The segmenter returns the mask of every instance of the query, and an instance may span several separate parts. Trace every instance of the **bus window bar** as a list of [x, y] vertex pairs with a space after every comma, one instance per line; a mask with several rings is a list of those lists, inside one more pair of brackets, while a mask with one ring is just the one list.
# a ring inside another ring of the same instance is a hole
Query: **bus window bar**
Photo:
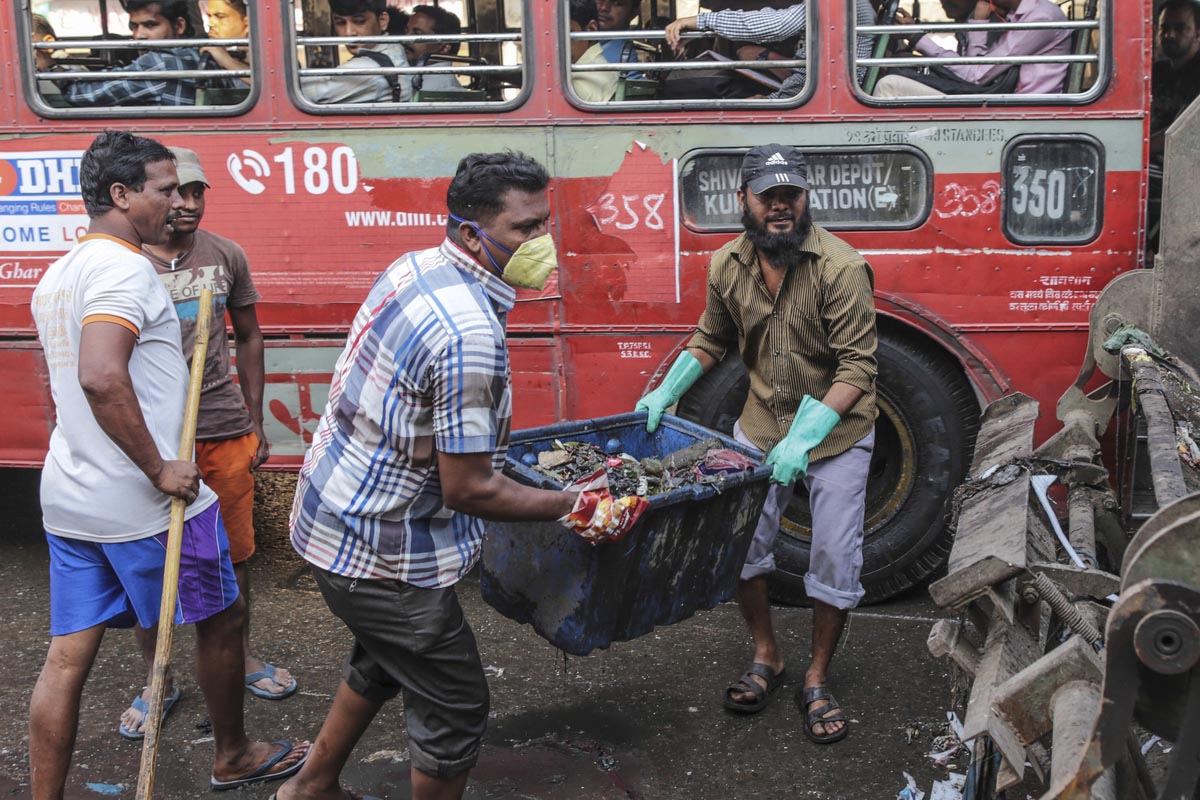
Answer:
[[[766, 64], [772, 69], [777, 68], [791, 69], [807, 67], [807, 60], [773, 60], [766, 62], [760, 60], [744, 61], [707, 61], [667, 62], [636, 62], [572, 65], [571, 70], [576, 73], [593, 72], [639, 72], [703, 70], [722, 69], [763, 69]], [[865, 60], [858, 63], [866, 63]]]
[[33, 42], [34, 49], [51, 50], [83, 49], [98, 50], [122, 50], [135, 49], [139, 50], [168, 49], [183, 47], [198, 48], [211, 46], [230, 47], [249, 46], [249, 38], [221, 39], [193, 38], [189, 39], [146, 40], [123, 39], [117, 40], [93, 40], [61, 39], [50, 42]]
[[[460, 66], [430, 67], [376, 67], [353, 70], [353, 75], [415, 75], [448, 74], [455, 75], [480, 74], [518, 73], [523, 69], [523, 65], [464, 65]], [[347, 72], [344, 68], [300, 68], [297, 73], [302, 77], [346, 76]]]
[[[572, 40], [597, 41], [627, 40], [631, 39], [642, 40], [660, 40], [665, 39], [665, 30], [631, 30], [629, 31], [592, 31], [570, 32], [568, 37]], [[711, 38], [718, 35], [710, 31], [703, 32], [685, 32], [680, 35], [680, 39], [700, 39]]]
[[[854, 61], [857, 66], [901, 67], [924, 66], [985, 65], [1063, 64], [1084, 63], [1097, 63], [1099, 59], [1098, 54], [1084, 55], [1037, 56], [971, 57], [909, 57], [861, 58]], [[770, 62], [773, 67], [777, 62]], [[762, 62], [757, 62], [760, 67]]]
[[111, 81], [116, 79], [125, 80], [156, 80], [207, 79], [234, 77], [251, 77], [251, 70], [214, 70], [176, 70], [142, 71], [115, 70], [103, 71], [65, 71], [39, 72], [35, 74], [35, 78], [58, 82], [71, 81]]
[[521, 42], [521, 35], [516, 33], [498, 33], [496, 34], [470, 34], [437, 36], [425, 35], [341, 37], [331, 36], [312, 37], [302, 36], [294, 38], [297, 46], [328, 46], [374, 44], [435, 43], [510, 42]]
[[1099, 20], [1074, 20], [1076, 21], [1012, 22], [948, 23], [925, 23], [882, 25], [865, 25], [854, 28], [857, 34], [900, 34], [952, 32], [969, 32], [974, 31], [988, 33], [995, 31], [1026, 30], [1077, 30], [1097, 29], [1101, 26]]

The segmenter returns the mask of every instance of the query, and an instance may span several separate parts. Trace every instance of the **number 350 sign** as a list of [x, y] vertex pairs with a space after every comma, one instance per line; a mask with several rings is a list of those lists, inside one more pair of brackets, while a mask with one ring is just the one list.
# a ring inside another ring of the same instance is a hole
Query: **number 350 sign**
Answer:
[[1029, 244], [1056, 243], [1061, 244], [1084, 243], [1093, 240], [1100, 232], [1102, 207], [1104, 170], [1100, 147], [1094, 140], [1084, 137], [1041, 138], [1023, 137], [1008, 147], [1004, 160], [1004, 225], [1007, 236], [1014, 242]]

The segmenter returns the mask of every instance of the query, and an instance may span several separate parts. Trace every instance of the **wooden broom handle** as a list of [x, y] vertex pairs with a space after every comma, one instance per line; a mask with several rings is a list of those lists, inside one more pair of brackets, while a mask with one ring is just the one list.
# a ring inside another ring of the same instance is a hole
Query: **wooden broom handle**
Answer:
[[[145, 721], [145, 735], [135, 800], [150, 800], [155, 776], [167, 676], [170, 664], [183, 529], [187, 504], [182, 498], [172, 498], [155, 655], [152, 669], [151, 698]], [[178, 454], [179, 460], [192, 460], [203, 375], [208, 346], [212, 304], [212, 289], [204, 288], [200, 294], [184, 419]]]

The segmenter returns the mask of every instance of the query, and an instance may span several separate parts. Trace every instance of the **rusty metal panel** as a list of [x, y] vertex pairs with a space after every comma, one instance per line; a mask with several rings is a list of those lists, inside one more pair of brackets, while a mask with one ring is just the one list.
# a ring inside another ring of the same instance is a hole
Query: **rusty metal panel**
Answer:
[[1033, 450], [1033, 427], [1039, 415], [1039, 404], [1033, 398], [1021, 393], [1015, 393], [990, 404], [982, 415], [981, 428], [976, 440], [976, 447], [971, 469], [971, 476], [978, 476], [994, 465], [1007, 463], [1017, 460], [1031, 457]]
[[1027, 538], [1030, 479], [1028, 469], [1015, 463], [1032, 456], [1034, 425], [1038, 416], [1038, 403], [1031, 398], [1018, 393], [992, 403], [984, 413], [972, 467], [972, 479], [962, 496], [954, 545], [951, 552], [947, 576], [930, 585], [930, 593], [940, 607], [960, 606], [994, 586], [1020, 573], [1027, 566]]
[[1189, 365], [1200, 365], [1200, 285], [1195, 278], [1195, 266], [1200, 256], [1200, 220], [1195, 213], [1200, 201], [1200, 186], [1195, 177], [1200, 171], [1200, 104], [1194, 103], [1183, 111], [1170, 127], [1166, 137], [1166, 155], [1170, 168], [1164, 170], [1160, 249], [1154, 272], [1155, 284], [1152, 335], [1157, 342]]
[[1039, 641], [1021, 625], [1009, 624], [1001, 610], [997, 609], [992, 614], [982, 655], [972, 688], [964, 722], [963, 740], [968, 740], [985, 734], [991, 738], [1010, 767], [1010, 772], [1018, 776], [1024, 772], [1025, 750], [1015, 733], [1003, 719], [999, 718], [993, 706], [999, 687], [1038, 658], [1040, 651]]

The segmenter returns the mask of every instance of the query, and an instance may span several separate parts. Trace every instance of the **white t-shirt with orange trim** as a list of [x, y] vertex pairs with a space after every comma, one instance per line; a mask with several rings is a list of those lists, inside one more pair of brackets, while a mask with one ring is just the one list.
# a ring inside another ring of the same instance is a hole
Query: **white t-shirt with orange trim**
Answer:
[[[147, 427], [164, 461], [177, 458], [189, 375], [180, 342], [180, 327], [172, 300], [150, 262], [134, 246], [115, 237], [91, 234], [47, 270], [34, 292], [31, 305], [47, 367], [57, 418], [41, 480], [41, 502], [45, 530], [61, 537], [109, 543], [142, 539], [168, 530], [171, 498], [157, 490], [142, 472], [99, 427], [78, 380], [79, 341], [83, 326], [100, 320], [125, 326], [138, 336], [129, 361], [129, 373]], [[204, 485], [196, 501], [187, 508], [187, 519], [215, 503], [216, 495]]]

